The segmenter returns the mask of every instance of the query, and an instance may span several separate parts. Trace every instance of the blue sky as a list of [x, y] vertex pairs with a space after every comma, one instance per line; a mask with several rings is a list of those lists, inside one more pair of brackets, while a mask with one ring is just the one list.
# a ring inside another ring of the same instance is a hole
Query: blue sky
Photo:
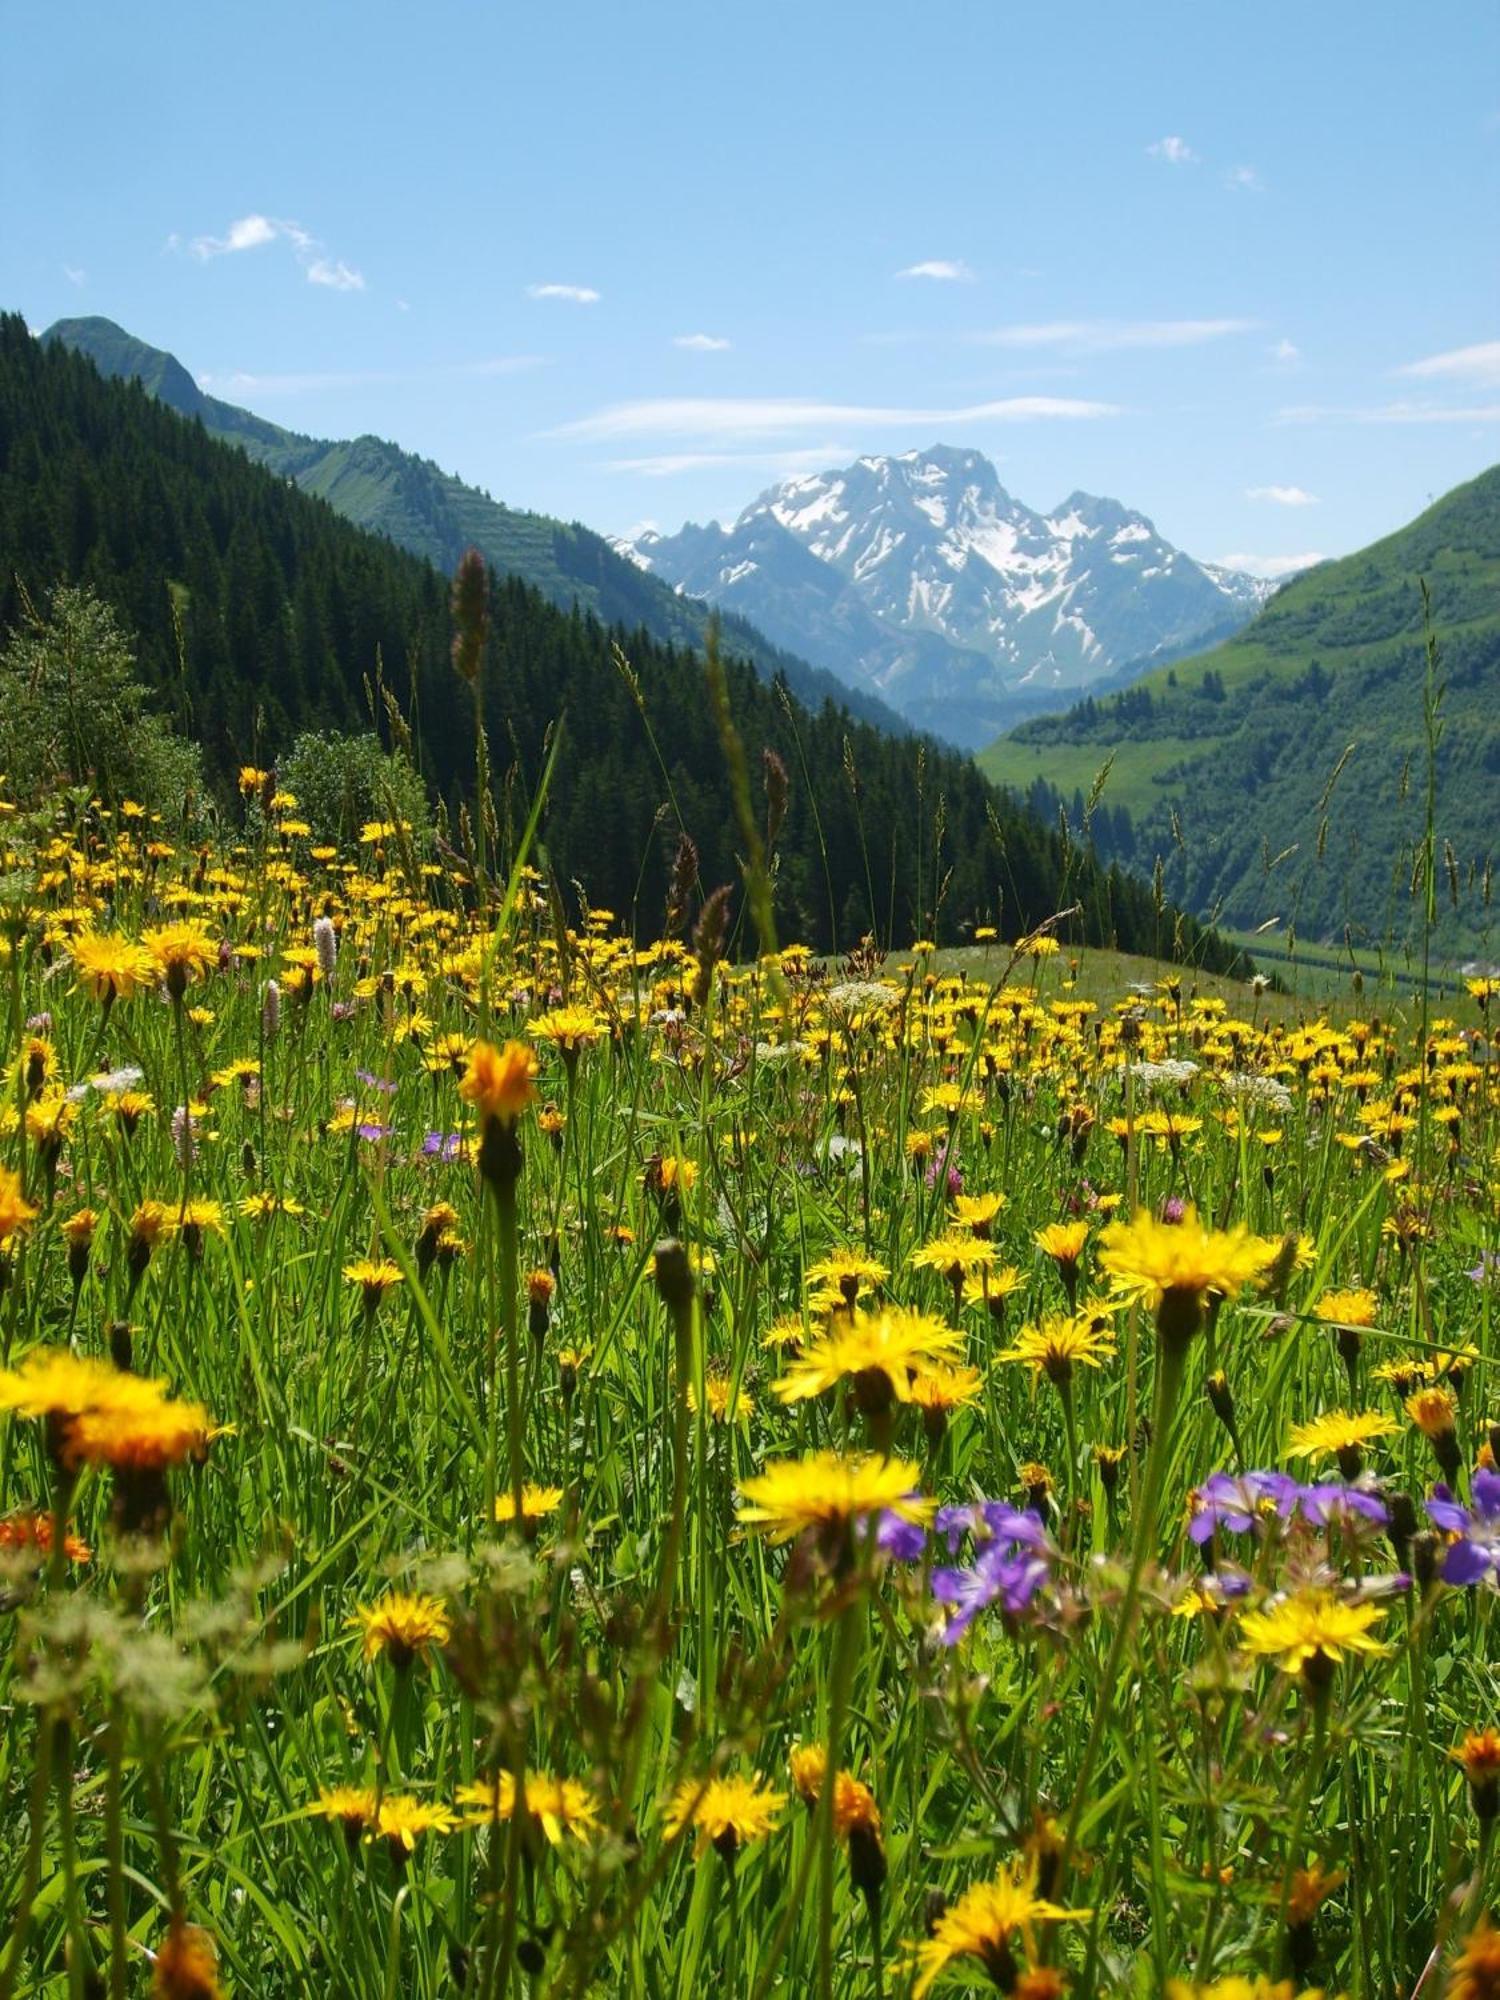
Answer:
[[731, 513], [783, 473], [940, 440], [983, 448], [1021, 499], [1048, 508], [1077, 487], [1125, 499], [1196, 555], [1267, 563], [1359, 547], [1500, 457], [1500, 11], [1493, 4], [1325, 0], [1074, 6], [764, 0], [753, 8], [658, 0], [510, 5], [175, 4], [11, 8], [0, 85], [0, 302], [42, 327], [64, 314], [103, 313], [174, 353], [213, 391], [315, 436], [388, 435], [507, 499], [614, 531]]

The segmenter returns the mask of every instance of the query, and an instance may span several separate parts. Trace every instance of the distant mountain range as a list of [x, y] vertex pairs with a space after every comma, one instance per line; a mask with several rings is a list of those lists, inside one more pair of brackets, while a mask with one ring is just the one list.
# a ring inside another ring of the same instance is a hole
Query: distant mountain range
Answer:
[[791, 479], [761, 494], [730, 526], [689, 524], [675, 535], [646, 532], [628, 546], [639, 564], [679, 589], [745, 616], [770, 638], [888, 701], [913, 724], [977, 748], [1003, 728], [1135, 663], [1142, 669], [1229, 635], [1253, 616], [1273, 586], [1194, 559], [1166, 543], [1147, 518], [1113, 500], [1076, 492], [1050, 514], [1040, 515], [1007, 493], [990, 461], [976, 451], [937, 445], [925, 451], [861, 458], [849, 467]]
[[1107, 854], [1145, 872], [1159, 867], [1165, 892], [1199, 914], [1249, 932], [1279, 921], [1305, 937], [1358, 944], [1410, 943], [1421, 923], [1412, 888], [1414, 855], [1424, 827], [1427, 751], [1423, 706], [1425, 662], [1422, 585], [1427, 585], [1444, 683], [1438, 755], [1439, 935], [1448, 946], [1494, 958], [1500, 928], [1488, 878], [1500, 842], [1500, 466], [1449, 493], [1398, 533], [1346, 558], [1321, 564], [1286, 584], [1243, 631], [1211, 652], [1155, 670], [1111, 698], [1087, 697], [1067, 714], [1026, 723], [979, 756], [982, 769], [1021, 794], [1049, 786], [1075, 815], [1107, 759], [1112, 761], [1092, 830]]
[[[105, 317], [58, 320], [42, 337], [89, 356], [104, 376], [139, 379], [152, 396], [329, 504], [344, 517], [451, 572], [466, 546], [475, 545], [497, 571], [521, 577], [562, 610], [577, 605], [609, 625], [642, 630], [667, 644], [700, 649], [711, 609], [643, 572], [604, 537], [580, 525], [504, 505], [430, 462], [372, 435], [336, 442], [301, 435], [205, 393], [176, 356], [135, 337]], [[797, 697], [815, 709], [828, 698], [886, 729], [901, 731], [908, 725], [880, 699], [868, 681], [811, 665], [796, 650], [773, 643], [728, 609], [720, 613], [726, 650], [751, 661], [766, 678], [781, 673]]]

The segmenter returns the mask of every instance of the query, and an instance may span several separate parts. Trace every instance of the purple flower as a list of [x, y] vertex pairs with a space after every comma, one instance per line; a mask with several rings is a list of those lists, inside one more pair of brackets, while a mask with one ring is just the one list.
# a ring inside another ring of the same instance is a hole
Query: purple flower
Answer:
[[1016, 1550], [1012, 1545], [998, 1540], [986, 1545], [972, 1569], [942, 1568], [935, 1571], [932, 1580], [934, 1596], [952, 1611], [941, 1637], [946, 1645], [956, 1644], [980, 1612], [998, 1603], [1004, 1611], [1013, 1615], [1023, 1612], [1050, 1574], [1047, 1562], [1038, 1554]]
[[1467, 1271], [1466, 1275], [1477, 1284], [1493, 1281], [1500, 1273], [1500, 1251], [1481, 1250], [1479, 1265]]
[[962, 1193], [964, 1183], [961, 1169], [956, 1160], [951, 1157], [949, 1148], [943, 1147], [935, 1153], [926, 1171], [925, 1184], [929, 1190], [934, 1189], [941, 1179], [950, 1200]]
[[1500, 1589], [1500, 1474], [1483, 1468], [1475, 1472], [1472, 1483], [1473, 1505], [1466, 1509], [1446, 1485], [1438, 1484], [1426, 1506], [1430, 1517], [1440, 1529], [1459, 1536], [1446, 1550], [1442, 1573], [1445, 1581], [1458, 1587], [1488, 1582], [1492, 1588]]
[[397, 1088], [396, 1081], [383, 1079], [366, 1069], [357, 1068], [355, 1073], [358, 1081], [367, 1088], [392, 1096]]
[[359, 1139], [373, 1144], [389, 1136], [390, 1128], [380, 1123], [365, 1121], [357, 1124], [356, 1129]]
[[920, 1561], [925, 1551], [926, 1541], [925, 1531], [920, 1524], [907, 1520], [894, 1510], [888, 1509], [881, 1514], [877, 1530], [877, 1548], [892, 1560], [910, 1563]]
[[461, 1144], [461, 1136], [458, 1132], [446, 1133], [430, 1130], [425, 1136], [422, 1145], [422, 1152], [425, 1157], [439, 1159], [446, 1162], [454, 1160], [458, 1156]]
[[338, 1000], [333, 1002], [330, 1010], [332, 1019], [337, 1022], [342, 1022], [352, 1019], [356, 1010], [354, 1000]]
[[1296, 1483], [1289, 1476], [1270, 1471], [1250, 1471], [1242, 1474], [1216, 1473], [1190, 1495], [1191, 1518], [1188, 1531], [1191, 1539], [1201, 1546], [1221, 1527], [1233, 1533], [1248, 1533], [1261, 1517], [1267, 1500], [1285, 1514], [1287, 1498], [1296, 1494]]
[[1390, 1517], [1388, 1507], [1378, 1495], [1362, 1487], [1333, 1482], [1298, 1487], [1293, 1498], [1293, 1509], [1318, 1526], [1325, 1526], [1336, 1519], [1348, 1522], [1365, 1521], [1378, 1528], [1387, 1527]]

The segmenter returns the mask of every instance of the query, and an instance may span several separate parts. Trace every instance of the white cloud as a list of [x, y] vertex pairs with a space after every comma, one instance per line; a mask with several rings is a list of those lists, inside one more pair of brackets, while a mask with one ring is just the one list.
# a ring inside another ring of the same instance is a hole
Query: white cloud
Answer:
[[1482, 424], [1500, 422], [1500, 404], [1446, 406], [1398, 401], [1374, 407], [1339, 407], [1312, 405], [1287, 407], [1277, 413], [1276, 422], [1285, 426], [1329, 422], [1405, 425], [1463, 423]]
[[1263, 501], [1294, 508], [1319, 504], [1318, 497], [1295, 485], [1272, 485], [1246, 488], [1246, 497], [1255, 501]]
[[1406, 365], [1395, 372], [1401, 375], [1418, 378], [1469, 382], [1485, 386], [1500, 386], [1500, 341], [1491, 341], [1436, 354]]
[[527, 285], [525, 295], [534, 300], [554, 300], [583, 305], [590, 305], [600, 302], [601, 295], [599, 291], [591, 287], [551, 282]]
[[727, 466], [741, 466], [784, 474], [822, 470], [832, 465], [846, 464], [858, 454], [856, 446], [830, 443], [817, 446], [764, 451], [691, 451], [612, 460], [607, 462], [607, 470], [657, 478]]
[[962, 260], [931, 259], [916, 263], [897, 272], [896, 276], [901, 279], [925, 279], [946, 282], [968, 282], [973, 280], [975, 274], [969, 265]]
[[681, 349], [697, 352], [720, 352], [730, 350], [732, 342], [727, 338], [700, 332], [675, 336], [672, 344]]
[[1149, 145], [1146, 150], [1149, 156], [1160, 159], [1173, 166], [1196, 164], [1199, 156], [1180, 135], [1167, 135]]
[[614, 405], [556, 428], [548, 436], [592, 440], [654, 436], [728, 440], [766, 437], [834, 426], [858, 430], [873, 428], [928, 429], [985, 422], [1099, 418], [1119, 413], [1113, 404], [1076, 399], [1033, 396], [1012, 398], [962, 407], [902, 407], [851, 405], [798, 398], [654, 398]]
[[[329, 258], [321, 241], [301, 224], [291, 220], [253, 213], [232, 221], [224, 236], [200, 235], [191, 239], [187, 248], [200, 262], [261, 248], [278, 241], [288, 242], [309, 283], [338, 291], [364, 291], [366, 283], [362, 273], [342, 259]], [[167, 250], [174, 251], [181, 247], [181, 238], [175, 233], [167, 239]]]
[[1320, 552], [1306, 552], [1292, 555], [1261, 555], [1250, 553], [1230, 553], [1214, 559], [1220, 567], [1240, 571], [1263, 579], [1277, 580], [1329, 559]]
[[85, 269], [64, 263], [61, 268], [64, 276], [74, 287], [81, 288], [87, 284], [87, 273]]
[[363, 290], [365, 286], [364, 276], [341, 259], [335, 260], [319, 257], [307, 266], [307, 278], [310, 283], [341, 291]]
[[1283, 338], [1272, 345], [1268, 350], [1272, 359], [1282, 366], [1289, 367], [1300, 361], [1301, 357], [1299, 348], [1289, 339]]
[[1230, 169], [1225, 176], [1225, 185], [1234, 191], [1253, 193], [1265, 192], [1265, 184], [1257, 169], [1249, 165], [1239, 165]]
[[1010, 325], [971, 336], [982, 344], [1021, 349], [1056, 347], [1080, 354], [1133, 349], [1178, 348], [1253, 331], [1257, 322], [1241, 318], [1141, 321], [1082, 320]]
[[273, 398], [437, 379], [500, 377], [544, 365], [544, 357], [528, 355], [490, 357], [476, 361], [411, 370], [363, 370], [268, 373], [240, 370], [201, 373], [196, 379], [204, 392], [227, 398]]

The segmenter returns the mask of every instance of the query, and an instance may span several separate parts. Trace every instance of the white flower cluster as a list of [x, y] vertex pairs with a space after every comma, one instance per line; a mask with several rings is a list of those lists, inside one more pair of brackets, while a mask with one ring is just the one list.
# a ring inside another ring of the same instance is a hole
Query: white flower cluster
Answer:
[[1291, 1093], [1277, 1078], [1257, 1073], [1231, 1073], [1221, 1079], [1221, 1087], [1227, 1095], [1237, 1099], [1264, 1106], [1279, 1114], [1284, 1114], [1292, 1109], [1293, 1099]]
[[1131, 1073], [1137, 1081], [1147, 1088], [1185, 1087], [1199, 1072], [1199, 1064], [1186, 1059], [1168, 1059], [1158, 1062], [1142, 1061], [1131, 1065]]

